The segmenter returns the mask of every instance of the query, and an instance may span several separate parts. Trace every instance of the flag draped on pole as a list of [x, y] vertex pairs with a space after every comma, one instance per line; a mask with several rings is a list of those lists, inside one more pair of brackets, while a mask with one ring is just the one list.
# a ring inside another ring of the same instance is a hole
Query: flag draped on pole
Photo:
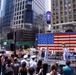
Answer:
[[50, 50], [62, 50], [62, 43], [66, 44], [71, 52], [72, 51], [73, 51], [76, 44], [76, 33], [54, 33], [56, 34], [51, 33], [48, 33], [44, 34], [38, 34], [38, 47], [42, 47], [42, 49], [45, 49], [47, 46], [49, 49]]

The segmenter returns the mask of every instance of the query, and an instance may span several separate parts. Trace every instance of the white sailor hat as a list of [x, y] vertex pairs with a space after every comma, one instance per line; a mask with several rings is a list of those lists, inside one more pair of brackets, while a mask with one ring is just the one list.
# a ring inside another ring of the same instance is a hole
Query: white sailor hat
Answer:
[[24, 59], [29, 57], [27, 56], [29, 55], [24, 55], [23, 59], [24, 57]]
[[32, 55], [34, 56], [31, 56], [31, 58], [36, 58], [36, 55]]

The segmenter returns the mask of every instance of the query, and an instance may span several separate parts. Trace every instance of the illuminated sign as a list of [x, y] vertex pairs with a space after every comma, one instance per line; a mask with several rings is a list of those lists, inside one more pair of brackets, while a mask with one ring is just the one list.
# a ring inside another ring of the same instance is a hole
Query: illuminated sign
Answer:
[[48, 11], [46, 13], [46, 21], [49, 25], [51, 22], [51, 13], [52, 12]]

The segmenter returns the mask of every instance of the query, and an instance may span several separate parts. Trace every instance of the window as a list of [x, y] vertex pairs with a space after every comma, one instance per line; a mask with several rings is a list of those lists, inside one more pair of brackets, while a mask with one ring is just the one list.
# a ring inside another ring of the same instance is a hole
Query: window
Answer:
[[20, 25], [20, 20], [19, 23]]
[[71, 0], [68, 0], [68, 2], [71, 2]]
[[55, 29], [55, 26], [52, 28]]
[[22, 14], [24, 14], [24, 11], [22, 11]]
[[23, 24], [23, 19], [22, 22]]
[[61, 20], [61, 23], [63, 23], [63, 20]]
[[16, 17], [16, 12], [15, 15]]
[[56, 23], [58, 24], [58, 20]]
[[53, 24], [55, 24], [54, 22]]
[[21, 15], [21, 10], [20, 13]]
[[56, 16], [56, 19], [58, 19], [58, 16]]
[[19, 2], [18, 5], [19, 7]]
[[22, 17], [23, 19], [23, 14]]
[[20, 2], [20, 5], [22, 5], [22, 2]]
[[15, 21], [14, 24], [15, 26]]
[[19, 19], [21, 19], [21, 16], [19, 16]]
[[18, 17], [17, 18], [18, 20]]

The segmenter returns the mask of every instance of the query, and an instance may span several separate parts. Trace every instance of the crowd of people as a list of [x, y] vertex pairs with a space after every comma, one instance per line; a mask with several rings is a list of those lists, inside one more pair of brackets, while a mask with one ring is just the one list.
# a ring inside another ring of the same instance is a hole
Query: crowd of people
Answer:
[[73, 70], [70, 66], [70, 61], [66, 61], [66, 67], [65, 65], [62, 69], [62, 72], [61, 69], [59, 67], [58, 63], [56, 63], [50, 64], [50, 68], [47, 66], [49, 66], [48, 63], [45, 62], [41, 59], [36, 60], [36, 55], [28, 56], [29, 55], [24, 55], [22, 60], [20, 61], [18, 61], [18, 58], [14, 56], [10, 55], [12, 56], [8, 55], [7, 56], [4, 52], [1, 56], [0, 54], [0, 74], [3, 75], [63, 75], [61, 74], [66, 75], [73, 75]]

